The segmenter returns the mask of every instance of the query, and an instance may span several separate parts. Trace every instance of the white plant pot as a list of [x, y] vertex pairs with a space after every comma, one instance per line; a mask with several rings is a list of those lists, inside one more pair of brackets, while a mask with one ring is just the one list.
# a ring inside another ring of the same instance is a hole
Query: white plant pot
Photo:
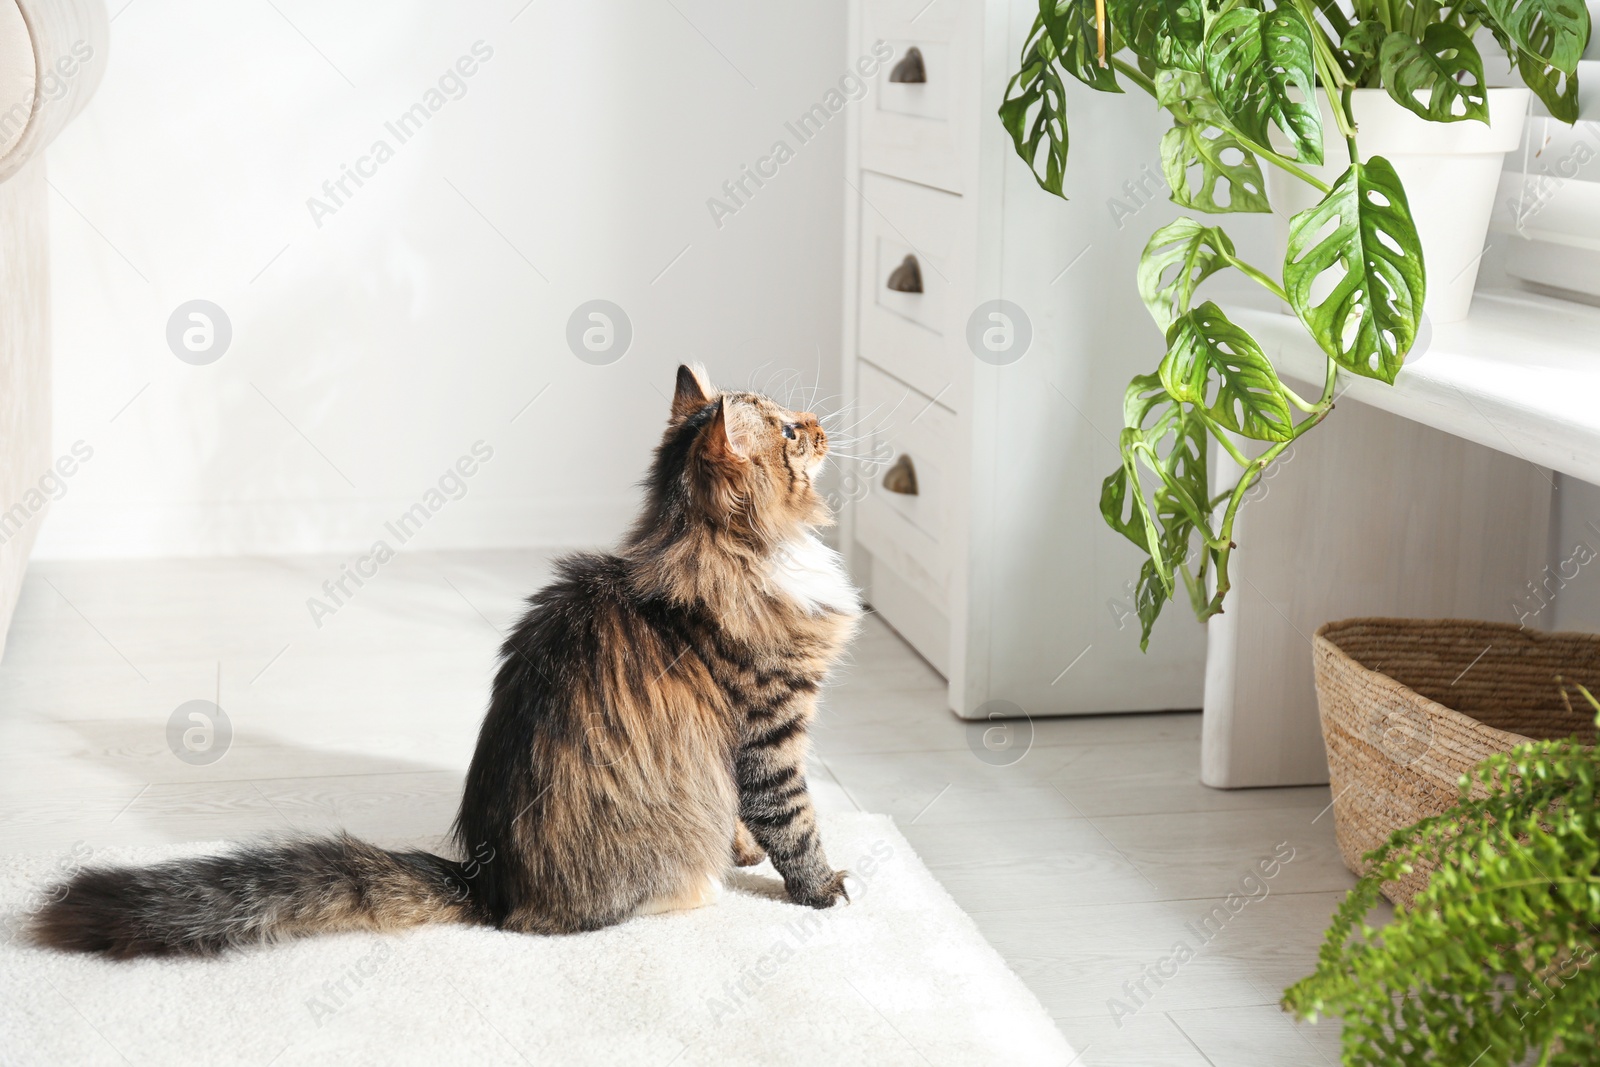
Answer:
[[[1491, 124], [1470, 120], [1447, 123], [1429, 122], [1400, 106], [1383, 89], [1358, 89], [1351, 96], [1361, 158], [1381, 155], [1393, 165], [1404, 186], [1424, 252], [1427, 284], [1424, 312], [1434, 325], [1467, 318], [1505, 154], [1519, 146], [1531, 94], [1526, 88], [1492, 88], [1487, 91]], [[1277, 216], [1278, 249], [1287, 249], [1288, 217], [1315, 205], [1322, 197], [1314, 187], [1264, 161], [1268, 195]], [[1349, 167], [1346, 148], [1325, 95], [1319, 91], [1324, 131], [1324, 165], [1300, 167], [1330, 185]], [[1288, 143], [1272, 128], [1273, 149], [1287, 155]]]

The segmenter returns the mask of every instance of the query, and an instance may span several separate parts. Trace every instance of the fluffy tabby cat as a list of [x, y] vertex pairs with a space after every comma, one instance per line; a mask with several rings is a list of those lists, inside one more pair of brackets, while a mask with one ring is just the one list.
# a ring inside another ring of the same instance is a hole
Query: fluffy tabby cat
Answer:
[[242, 848], [230, 855], [79, 872], [33, 927], [43, 945], [120, 957], [216, 953], [231, 947], [327, 931], [389, 930], [432, 922], [480, 923], [531, 934], [593, 930], [644, 913], [700, 906], [716, 899], [730, 864], [751, 865], [770, 855], [795, 903], [822, 908], [845, 896], [842, 876], [825, 859], [804, 775], [807, 732], [821, 683], [855, 628], [860, 606], [836, 556], [813, 533], [831, 517], [814, 484], [827, 452], [827, 435], [812, 414], [790, 412], [761, 394], [712, 390], [700, 371], [680, 366], [670, 420], [647, 479], [644, 511], [616, 553], [571, 555], [507, 639], [453, 832], [464, 862], [417, 851], [389, 851], [345, 836]]

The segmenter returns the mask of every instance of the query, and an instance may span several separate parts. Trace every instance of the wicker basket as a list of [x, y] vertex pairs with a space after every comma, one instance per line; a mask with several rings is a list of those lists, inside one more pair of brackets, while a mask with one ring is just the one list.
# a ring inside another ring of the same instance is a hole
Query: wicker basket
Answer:
[[[1600, 696], [1600, 634], [1530, 632], [1508, 624], [1469, 621], [1362, 618], [1327, 623], [1316, 632], [1314, 658], [1321, 724], [1328, 755], [1337, 842], [1347, 867], [1357, 875], [1364, 873], [1363, 855], [1382, 844], [1392, 832], [1452, 807], [1459, 794], [1459, 779], [1485, 758], [1527, 741], [1577, 736], [1591, 744], [1595, 742], [1594, 714], [1573, 686], [1582, 684]], [[1383, 889], [1391, 901], [1408, 905], [1427, 882], [1429, 872], [1420, 869]]]

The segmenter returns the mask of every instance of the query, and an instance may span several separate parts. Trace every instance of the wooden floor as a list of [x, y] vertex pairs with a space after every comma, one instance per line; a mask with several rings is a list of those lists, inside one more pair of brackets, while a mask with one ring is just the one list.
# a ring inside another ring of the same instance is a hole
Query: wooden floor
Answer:
[[[318, 558], [35, 564], [29, 572], [0, 670], [0, 852], [188, 841], [340, 826], [379, 839], [443, 833], [452, 814], [481, 715], [498, 642], [526, 595], [548, 577], [548, 557], [533, 552], [402, 554], [319, 621], [306, 606], [339, 571], [339, 560]], [[1220, 792], [1198, 784], [1199, 715], [1175, 714], [1039, 720], [1020, 760], [986, 747], [980, 730], [945, 711], [942, 680], [880, 622], [870, 617], [849, 664], [828, 692], [816, 731], [811, 781], [821, 806], [891, 813], [926, 863], [1051, 1012], [1088, 1065], [1279, 1067], [1338, 1063], [1336, 1029], [1296, 1025], [1275, 1006], [1283, 986], [1310, 971], [1325, 922], [1352, 879], [1338, 860], [1326, 787]], [[191, 700], [219, 703], [233, 731], [225, 755], [211, 763], [183, 762], [169, 748], [169, 720]], [[1275, 856], [1290, 858], [1263, 879], [1257, 865]], [[1174, 959], [1180, 941], [1194, 958]]]

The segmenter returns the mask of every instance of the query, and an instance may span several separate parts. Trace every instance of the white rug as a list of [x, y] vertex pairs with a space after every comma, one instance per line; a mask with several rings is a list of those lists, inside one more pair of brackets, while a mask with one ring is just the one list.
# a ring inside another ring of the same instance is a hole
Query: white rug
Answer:
[[[10, 936], [57, 870], [82, 863], [82, 854], [8, 859], [0, 868], [0, 1064], [392, 1064], [489, 1063], [665, 1065], [777, 1064], [826, 1065], [1065, 1065], [1074, 1055], [1045, 1012], [935, 880], [886, 815], [823, 815], [823, 839], [833, 863], [864, 873], [852, 904], [821, 913], [788, 905], [770, 865], [736, 874], [720, 903], [698, 911], [644, 918], [592, 934], [549, 939], [450, 925], [389, 936], [350, 934], [253, 949], [217, 960], [110, 962], [43, 951]], [[217, 850], [216, 844], [97, 851], [88, 862], [147, 861]]]

